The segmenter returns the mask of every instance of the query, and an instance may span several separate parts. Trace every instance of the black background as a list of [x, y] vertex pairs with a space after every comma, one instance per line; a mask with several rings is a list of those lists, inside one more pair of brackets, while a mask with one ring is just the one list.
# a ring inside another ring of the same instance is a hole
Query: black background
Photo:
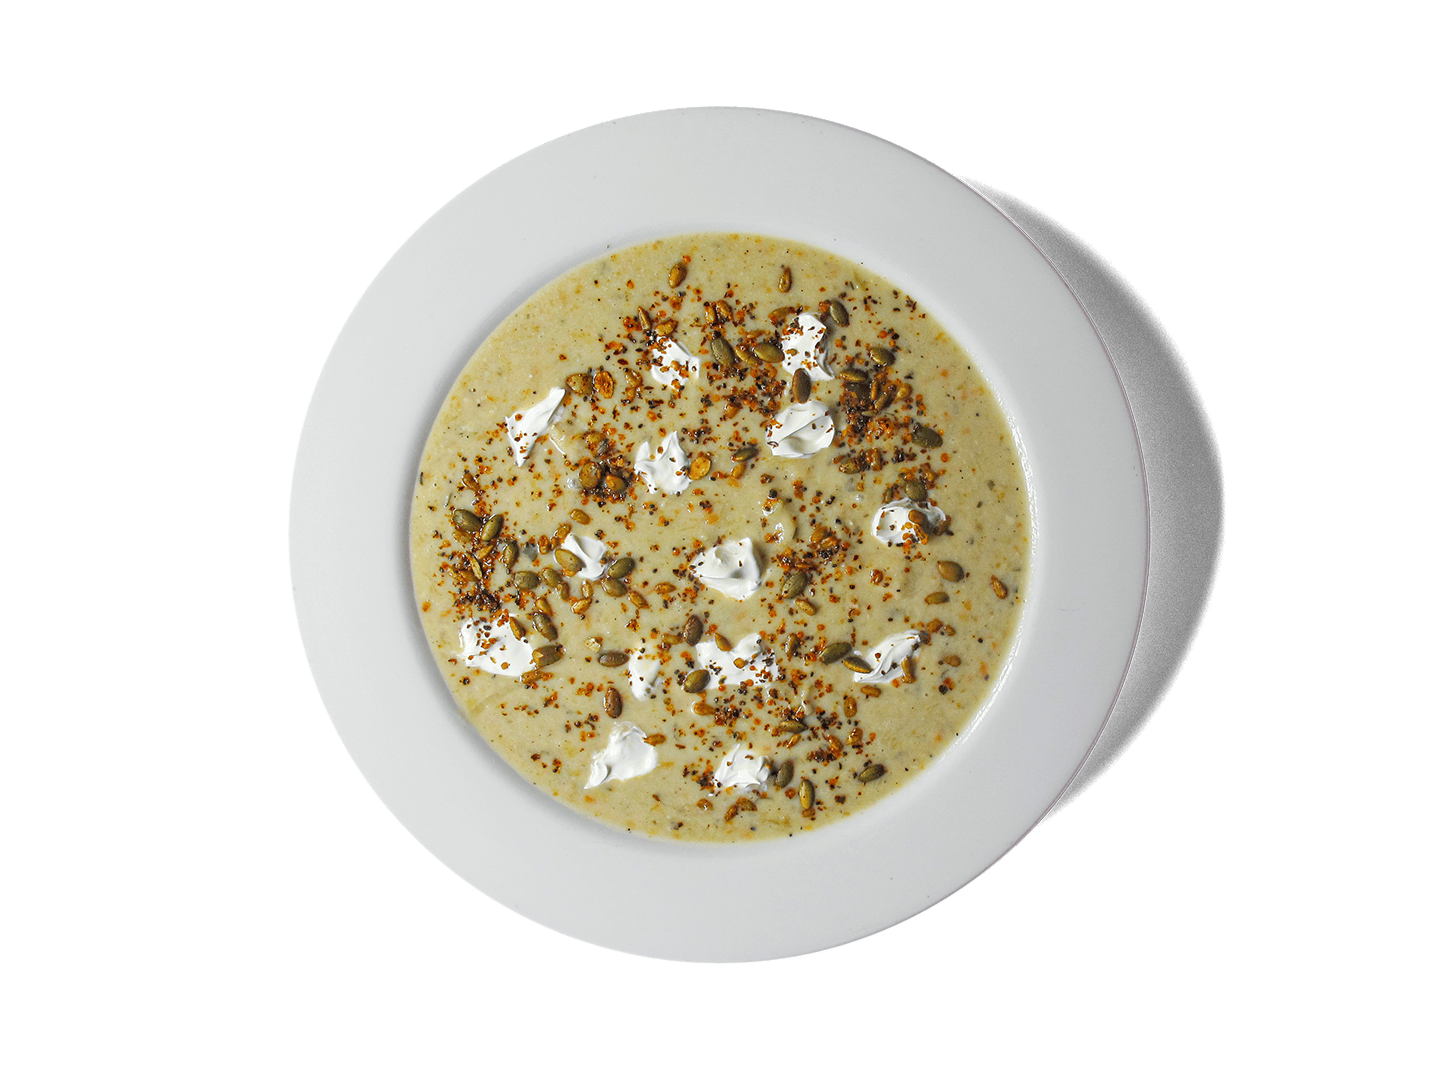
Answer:
[[[1014, 220], [1060, 269], [1103, 334], [1130, 400], [1144, 452], [1151, 506], [1151, 569], [1141, 635], [1119, 700], [1091, 757], [1044, 822], [985, 876], [921, 917], [817, 961], [855, 956], [869, 966], [915, 954], [940, 960], [966, 954], [970, 939], [995, 940], [1006, 953], [1036, 958], [1181, 943], [1196, 928], [1227, 867], [1226, 774], [1216, 758], [1226, 747], [1223, 692], [1232, 668], [1224, 573], [1230, 501], [1226, 418], [1234, 398], [1227, 325], [1226, 194], [1214, 177], [1192, 171], [1198, 133], [1174, 118], [1154, 130], [1108, 115], [1092, 130], [1084, 120], [1001, 123], [995, 138], [939, 109], [822, 115], [903, 144], [967, 182]], [[619, 968], [627, 959], [560, 938], [490, 903], [447, 871], [403, 831], [351, 766], [310, 684], [295, 751], [276, 791], [286, 817], [267, 858], [301, 943], [325, 947], [328, 957], [365, 956], [375, 941], [403, 956], [438, 949], [443, 959], [478, 959], [494, 935], [517, 941], [525, 952], [574, 972]], [[301, 151], [288, 186], [303, 252], [287, 295], [304, 335], [284, 342], [295, 354], [293, 440], [318, 368], [349, 309], [395, 247], [431, 213], [489, 168], [545, 139], [616, 114], [578, 114], [533, 122], [528, 112], [521, 122], [473, 127], [472, 145], [455, 152], [407, 139], [397, 123], [380, 124], [358, 139], [326, 141], [319, 132]]]

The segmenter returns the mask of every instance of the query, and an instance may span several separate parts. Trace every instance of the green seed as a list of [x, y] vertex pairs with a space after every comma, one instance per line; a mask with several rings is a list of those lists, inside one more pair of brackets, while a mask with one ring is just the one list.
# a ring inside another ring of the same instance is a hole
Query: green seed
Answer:
[[924, 601], [926, 604], [933, 605], [946, 603], [950, 600], [948, 594], [940, 590], [929, 593], [925, 596]]
[[894, 363], [894, 353], [889, 349], [881, 346], [877, 346], [872, 348], [870, 353], [871, 359], [875, 364], [881, 367], [886, 367]]
[[941, 561], [937, 563], [938, 573], [947, 580], [954, 582], [959, 582], [963, 580], [965, 572], [961, 565], [956, 562], [950, 561]]
[[699, 641], [703, 633], [703, 622], [697, 615], [691, 614], [683, 625], [681, 636], [685, 643], [692, 646]]
[[802, 733], [807, 729], [803, 723], [796, 720], [783, 720], [776, 724], [776, 729], [779, 733], [786, 734], [797, 734]]
[[611, 472], [604, 477], [604, 485], [609, 492], [615, 495], [619, 495], [625, 491], [628, 486], [628, 481]]
[[710, 680], [710, 674], [708, 670], [702, 669], [694, 669], [686, 676], [683, 682], [683, 688], [686, 693], [699, 694], [707, 688]]
[[562, 646], [555, 644], [538, 648], [531, 654], [536, 667], [545, 667], [561, 659], [564, 653]]
[[914, 443], [919, 446], [930, 449], [939, 448], [943, 443], [943, 437], [936, 431], [926, 426], [919, 426], [913, 434], [912, 438]]
[[808, 401], [811, 389], [811, 381], [807, 371], [801, 367], [794, 374], [792, 382], [792, 395], [796, 403], [803, 403]]
[[802, 597], [794, 601], [796, 605], [803, 613], [811, 615], [816, 613], [817, 609], [816, 605], [806, 598]]
[[791, 289], [792, 281], [792, 276], [791, 269], [785, 265], [782, 269], [777, 282], [777, 290], [781, 293], [786, 293]]
[[755, 345], [754, 350], [756, 355], [761, 361], [771, 364], [777, 364], [783, 361], [783, 354], [780, 348], [771, 342], [762, 342]]
[[606, 577], [616, 579], [620, 579], [629, 575], [633, 570], [635, 566], [635, 560], [630, 557], [625, 557], [618, 560], [609, 567], [606, 571]]
[[502, 530], [504, 521], [504, 515], [498, 514], [491, 517], [482, 528], [480, 532], [480, 538], [484, 541], [493, 541], [498, 537]]
[[830, 299], [828, 303], [829, 312], [832, 318], [839, 327], [846, 327], [849, 323], [849, 315], [847, 310], [843, 303], [837, 299]]
[[562, 571], [568, 576], [574, 575], [582, 569], [583, 563], [579, 556], [565, 548], [555, 550], [554, 556]]
[[591, 462], [582, 465], [578, 472], [578, 479], [582, 488], [589, 491], [594, 489], [600, 484], [602, 475], [600, 466]]
[[755, 457], [759, 451], [758, 445], [751, 444], [740, 448], [732, 454], [733, 460], [737, 462], [747, 461]]
[[868, 378], [867, 373], [858, 369], [849, 368], [840, 370], [838, 374], [839, 378], [848, 382], [862, 384], [867, 383]]
[[714, 335], [711, 340], [710, 347], [712, 355], [718, 365], [728, 367], [736, 364], [737, 360], [734, 350], [728, 342], [720, 335]]
[[501, 558], [504, 565], [509, 569], [514, 565], [518, 558], [519, 554], [519, 549], [515, 543], [508, 541], [503, 543], [501, 550]]
[[540, 575], [543, 582], [553, 589], [559, 587], [562, 583], [562, 576], [559, 571], [549, 566], [542, 569]]
[[860, 673], [868, 673], [872, 670], [872, 666], [865, 660], [861, 657], [852, 655], [841, 660], [842, 665], [853, 672]]
[[541, 578], [537, 573], [530, 571], [517, 571], [512, 576], [518, 589], [528, 591], [536, 588], [541, 582]]
[[552, 620], [548, 615], [541, 612], [535, 612], [532, 616], [533, 626], [540, 635], [548, 640], [555, 640], [559, 634]]
[[820, 653], [820, 662], [829, 665], [841, 660], [852, 651], [853, 647], [850, 643], [841, 641], [826, 645]]
[[927, 494], [926, 486], [921, 481], [914, 479], [907, 479], [902, 482], [902, 489], [904, 496], [916, 502], [921, 502], [926, 498]]
[[604, 711], [609, 718], [616, 719], [621, 715], [623, 708], [623, 700], [618, 690], [613, 686], [606, 689], [604, 696]]
[[780, 765], [774, 778], [774, 784], [778, 787], [782, 788], [788, 785], [792, 779], [793, 773], [793, 764], [791, 760], [786, 760]]
[[808, 585], [810, 578], [809, 573], [802, 571], [797, 571], [788, 575], [783, 582], [781, 590], [782, 594], [785, 598], [792, 598], [800, 595]]
[[879, 764], [870, 764], [856, 774], [856, 779], [862, 783], [869, 783], [878, 779], [884, 775], [885, 769], [883, 765]]
[[469, 510], [459, 508], [452, 512], [453, 523], [457, 529], [469, 533], [478, 531], [481, 527], [481, 520], [476, 514]]
[[686, 277], [686, 265], [682, 262], [674, 265], [670, 270], [668, 274], [668, 284], [671, 289], [677, 288]]
[[600, 583], [602, 590], [606, 595], [618, 598], [627, 594], [628, 589], [625, 581], [617, 578], [605, 578]]
[[805, 778], [800, 780], [799, 789], [799, 799], [801, 807], [806, 810], [812, 808], [814, 801], [814, 788], [809, 779]]
[[604, 651], [598, 655], [597, 661], [601, 666], [608, 667], [618, 667], [624, 665], [628, 660], [629, 656], [625, 653], [617, 651]]
[[572, 520], [580, 524], [588, 524], [591, 520], [591, 516], [585, 511], [578, 508], [572, 510], [568, 513]]

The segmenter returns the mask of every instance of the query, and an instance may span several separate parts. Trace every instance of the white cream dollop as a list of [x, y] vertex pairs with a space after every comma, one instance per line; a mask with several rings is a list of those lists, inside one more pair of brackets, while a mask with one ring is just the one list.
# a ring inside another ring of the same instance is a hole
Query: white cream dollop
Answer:
[[691, 562], [695, 575], [702, 583], [731, 598], [742, 601], [753, 595], [759, 588], [762, 574], [761, 567], [751, 539], [747, 537], [737, 542], [724, 542], [698, 556]]
[[666, 387], [677, 386], [687, 379], [694, 380], [699, 378], [701, 359], [690, 352], [671, 337], [655, 339], [648, 351], [653, 363], [649, 372], [655, 380]]
[[585, 789], [595, 787], [610, 779], [625, 780], [647, 774], [658, 765], [657, 749], [647, 742], [645, 732], [632, 722], [620, 721], [613, 726], [606, 747], [593, 757], [590, 774]]
[[574, 554], [582, 561], [582, 568], [575, 576], [580, 578], [593, 580], [601, 576], [603, 569], [601, 558], [610, 549], [606, 544], [595, 538], [569, 534], [560, 546]]
[[668, 494], [680, 494], [692, 484], [688, 474], [688, 458], [680, 446], [677, 434], [672, 432], [663, 439], [659, 447], [653, 454], [648, 442], [642, 442], [637, 449], [633, 465], [634, 471], [641, 476], [650, 491], [658, 491]]
[[733, 687], [748, 683], [758, 684], [777, 680], [783, 675], [773, 653], [764, 649], [758, 631], [745, 636], [727, 652], [722, 651], [714, 640], [699, 641], [695, 646], [696, 656], [701, 665], [712, 673], [717, 682], [717, 688], [723, 688], [727, 683]]
[[912, 520], [913, 514], [917, 513], [926, 521], [926, 528], [932, 528], [946, 519], [946, 515], [937, 507], [929, 503], [917, 504], [909, 498], [900, 498], [882, 506], [875, 514], [872, 526], [872, 534], [883, 544], [893, 546], [915, 536]]
[[546, 434], [557, 417], [565, 392], [563, 388], [553, 388], [543, 400], [511, 415], [505, 422], [505, 430], [511, 444], [516, 466], [521, 468], [537, 438]]
[[871, 671], [853, 674], [853, 682], [864, 684], [878, 684], [889, 683], [902, 674], [900, 665], [904, 659], [914, 655], [923, 642], [923, 635], [918, 631], [904, 631], [885, 638], [868, 655], [861, 653], [872, 666]]
[[459, 628], [459, 641], [462, 660], [466, 666], [499, 675], [517, 677], [535, 668], [533, 657], [534, 645], [516, 636], [508, 617], [504, 616], [495, 623], [477, 619], [464, 619]]
[[748, 746], [738, 746], [721, 760], [714, 773], [714, 780], [719, 787], [762, 787], [771, 774], [771, 766], [767, 758], [758, 755], [755, 750]]
[[632, 695], [639, 700], [649, 700], [653, 698], [661, 661], [656, 657], [647, 654], [646, 650], [643, 646], [629, 658], [627, 665], [627, 671]]
[[784, 352], [783, 368], [791, 374], [802, 367], [813, 381], [833, 380], [833, 375], [824, 364], [827, 354], [827, 327], [819, 317], [806, 311], [798, 315], [793, 328], [782, 337], [782, 348]]
[[767, 442], [774, 457], [806, 459], [831, 445], [835, 433], [834, 420], [827, 407], [815, 400], [789, 406], [774, 417], [766, 434]]

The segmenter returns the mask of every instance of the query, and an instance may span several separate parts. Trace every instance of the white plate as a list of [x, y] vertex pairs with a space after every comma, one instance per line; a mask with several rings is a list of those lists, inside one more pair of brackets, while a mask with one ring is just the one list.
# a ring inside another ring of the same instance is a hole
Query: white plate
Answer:
[[[645, 114], [589, 128], [542, 146], [488, 174], [437, 213], [400, 249], [364, 294], [335, 344], [310, 406], [297, 461], [290, 518], [293, 580], [302, 635], [322, 696], [350, 754], [392, 813], [441, 860], [490, 896], [540, 923], [607, 947], [682, 960], [748, 960], [810, 952], [870, 934], [933, 905], [980, 873], [1023, 837], [1051, 807], [1088, 754], [1113, 704], [1129, 659], [1143, 602], [1148, 533], [1143, 474], [1134, 428], [1112, 365], [1078, 302], [1031, 242], [981, 196], [928, 162], [864, 133], [797, 115], [738, 109], [694, 109]], [[433, 663], [414, 606], [408, 566], [407, 518], [419, 452], [449, 385], [481, 340], [540, 284], [609, 248], [698, 229], [744, 231], [798, 239], [860, 261], [917, 297], [969, 350], [1003, 403], [1023, 448], [1035, 534], [1020, 632], [1000, 686], [971, 730], [910, 786], [862, 814], [796, 838], [736, 846], [687, 845], [611, 830], [534, 791], [465, 724]]]

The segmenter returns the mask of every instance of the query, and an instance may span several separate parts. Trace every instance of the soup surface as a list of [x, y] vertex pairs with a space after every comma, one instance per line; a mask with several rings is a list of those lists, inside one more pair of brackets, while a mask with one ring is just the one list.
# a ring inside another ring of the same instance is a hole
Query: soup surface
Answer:
[[847, 259], [797, 242], [745, 234], [692, 234], [619, 250], [567, 272], [528, 299], [478, 348], [444, 402], [422, 454], [411, 518], [412, 571], [420, 614], [437, 663], [466, 719], [536, 789], [610, 825], [658, 837], [726, 841], [790, 835], [819, 827], [878, 801], [918, 774], [968, 726], [1010, 654], [1032, 538], [1024, 477], [1010, 427], [970, 357], [912, 296]]

